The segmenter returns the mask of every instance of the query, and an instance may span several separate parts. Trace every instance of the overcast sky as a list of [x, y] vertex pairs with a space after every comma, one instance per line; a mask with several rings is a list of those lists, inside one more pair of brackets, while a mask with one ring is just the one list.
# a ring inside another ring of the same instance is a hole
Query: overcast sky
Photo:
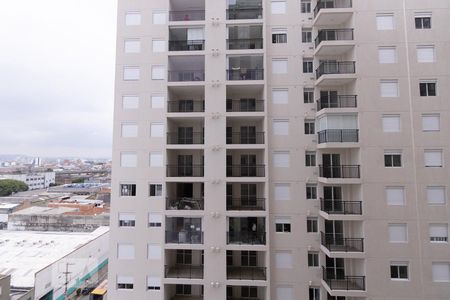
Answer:
[[110, 157], [111, 153], [114, 77], [115, 52], [116, 0], [15, 0], [1, 1], [0, 18], [0, 154], [21, 154], [43, 156], [69, 156]]

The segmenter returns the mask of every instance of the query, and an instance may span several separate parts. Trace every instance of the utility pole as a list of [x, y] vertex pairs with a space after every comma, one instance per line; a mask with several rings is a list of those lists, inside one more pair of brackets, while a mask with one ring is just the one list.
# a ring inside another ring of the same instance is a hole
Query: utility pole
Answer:
[[69, 272], [69, 266], [71, 265], [75, 265], [72, 263], [66, 263], [66, 271], [62, 273], [65, 275], [65, 281], [64, 285], [65, 285], [64, 295], [64, 299], [68, 299], [67, 296], [68, 287], [69, 281], [69, 275], [73, 272]]

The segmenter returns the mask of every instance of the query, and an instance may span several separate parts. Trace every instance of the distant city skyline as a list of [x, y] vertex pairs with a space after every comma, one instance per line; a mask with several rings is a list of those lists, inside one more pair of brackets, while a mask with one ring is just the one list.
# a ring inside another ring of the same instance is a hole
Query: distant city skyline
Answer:
[[2, 54], [0, 58], [0, 98], [1, 112], [0, 126], [2, 133], [0, 140], [0, 154], [16, 154], [46, 157], [72, 157], [105, 158], [111, 157], [112, 132], [115, 41], [116, 1], [106, 0], [43, 0], [39, 1], [25, 0], [18, 0], [4, 3], [0, 12], [0, 46]]

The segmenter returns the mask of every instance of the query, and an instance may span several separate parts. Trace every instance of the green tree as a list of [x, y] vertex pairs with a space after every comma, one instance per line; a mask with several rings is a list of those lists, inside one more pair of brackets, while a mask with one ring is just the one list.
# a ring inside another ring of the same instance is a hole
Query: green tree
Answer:
[[17, 180], [7, 179], [3, 179], [1, 180], [0, 181], [0, 196], [9, 196], [13, 193], [24, 191], [28, 191], [28, 185], [23, 182]]

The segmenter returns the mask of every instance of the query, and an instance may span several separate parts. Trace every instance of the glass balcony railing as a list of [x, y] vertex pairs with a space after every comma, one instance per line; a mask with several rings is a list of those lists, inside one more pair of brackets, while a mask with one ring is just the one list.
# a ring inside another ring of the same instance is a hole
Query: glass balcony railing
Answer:
[[204, 175], [204, 165], [167, 165], [166, 169], [167, 171], [167, 177], [203, 177]]
[[265, 175], [265, 165], [227, 165], [226, 168], [227, 177], [264, 177]]
[[200, 51], [204, 50], [205, 44], [205, 40], [172, 40], [170, 41], [169, 42], [169, 51]]
[[200, 21], [205, 20], [205, 10], [182, 10], [178, 11], [170, 11], [169, 14], [169, 20], [172, 21]]
[[263, 80], [264, 78], [264, 70], [262, 69], [247, 69], [243, 68], [241, 69], [231, 69], [227, 70], [227, 80]]
[[317, 109], [318, 111], [323, 109], [332, 108], [356, 108], [357, 106], [357, 96], [355, 95], [338, 95], [334, 97], [323, 97], [317, 100]]
[[169, 210], [204, 210], [204, 199], [202, 198], [186, 197], [167, 197], [166, 200], [166, 209]]
[[330, 166], [326, 166], [320, 165], [319, 168], [319, 175], [320, 177], [329, 178], [360, 178], [360, 166], [358, 165], [348, 165]]
[[227, 196], [227, 210], [232, 211], [264, 211], [265, 209], [265, 198], [259, 198], [251, 196], [245, 197], [237, 197]]
[[167, 106], [168, 112], [171, 113], [178, 113], [197, 112], [204, 112], [205, 110], [205, 101], [201, 100], [180, 100], [174, 101], [176, 100], [172, 101], [168, 101]]
[[178, 71], [169, 71], [168, 75], [168, 81], [171, 82], [177, 82], [196, 81], [204, 81], [205, 79], [205, 75], [204, 70], [180, 70]]
[[352, 0], [321, 0], [319, 1], [318, 1], [316, 6], [314, 9], [314, 17], [316, 17], [320, 10], [323, 9], [343, 8], [352, 8]]
[[240, 100], [227, 100], [226, 103], [226, 111], [229, 112], [263, 112], [264, 110], [264, 101], [262, 100], [247, 99], [244, 99]]
[[315, 47], [318, 47], [321, 42], [324, 41], [346, 41], [353, 40], [354, 38], [353, 29], [324, 29], [319, 31], [317, 36], [315, 40]]
[[321, 210], [329, 214], [338, 215], [361, 215], [362, 213], [362, 202], [360, 201], [345, 201], [333, 199], [325, 199], [321, 198]]
[[359, 142], [359, 130], [357, 129], [327, 129], [318, 132], [318, 142], [319, 144], [326, 143], [355, 143]]
[[356, 74], [355, 63], [354, 61], [341, 61], [339, 62], [322, 62], [316, 70], [316, 79], [318, 79], [323, 75], [327, 75], [348, 74]]
[[227, 20], [233, 20], [252, 19], [262, 19], [263, 17], [263, 11], [262, 7], [234, 7], [236, 8], [231, 8], [227, 9]]
[[167, 134], [167, 144], [174, 145], [189, 145], [200, 144], [204, 144], [204, 133], [202, 132], [192, 132], [188, 134], [181, 134], [177, 132], [170, 132], [168, 133]]
[[183, 244], [203, 244], [203, 232], [199, 231], [191, 231], [182, 230], [178, 231], [166, 231], [165, 234], [165, 239], [166, 243]]
[[345, 238], [342, 236], [338, 236], [332, 233], [328, 234], [321, 231], [321, 244], [331, 252], [364, 252], [364, 238]]
[[230, 50], [238, 50], [257, 49], [262, 49], [263, 47], [263, 39], [261, 38], [240, 38], [238, 39], [228, 39], [227, 42], [227, 48]]
[[226, 143], [229, 144], [264, 144], [264, 132], [247, 133], [245, 132], [231, 132], [233, 133], [228, 133], [226, 137]]
[[250, 266], [227, 266], [227, 279], [230, 280], [265, 280], [267, 279], [266, 272], [266, 268], [264, 267]]
[[266, 234], [265, 232], [257, 231], [253, 232], [243, 231], [233, 231], [231, 232], [227, 232], [227, 243], [230, 244], [237, 244], [258, 245], [265, 245], [266, 243]]
[[327, 284], [331, 290], [348, 290], [346, 291], [353, 290], [365, 290], [365, 276], [356, 276], [336, 275], [336, 271], [334, 268], [330, 268], [322, 267], [323, 271], [323, 279]]
[[177, 264], [172, 266], [166, 265], [165, 268], [165, 278], [175, 278], [196, 279], [203, 279], [203, 273], [204, 267], [201, 265], [179, 264]]

